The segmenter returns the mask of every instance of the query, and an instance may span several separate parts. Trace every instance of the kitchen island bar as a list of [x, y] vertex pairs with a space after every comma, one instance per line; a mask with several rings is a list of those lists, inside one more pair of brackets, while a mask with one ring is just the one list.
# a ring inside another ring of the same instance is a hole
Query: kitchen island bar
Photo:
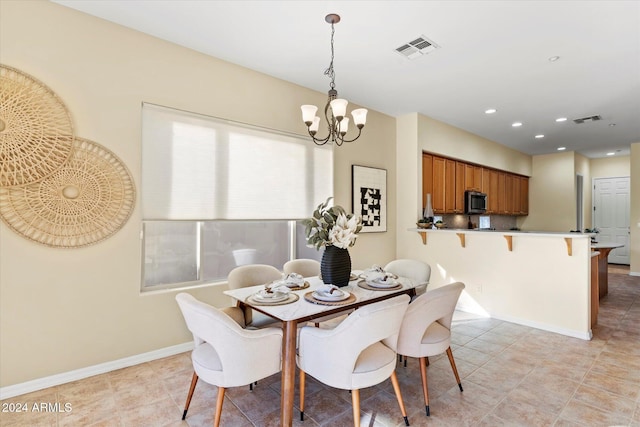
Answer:
[[591, 243], [589, 235], [574, 233], [463, 230], [459, 229], [446, 229], [436, 230], [410, 229], [420, 235], [424, 244], [415, 257], [430, 264], [432, 271], [429, 290], [455, 281], [463, 281], [467, 286], [459, 301], [458, 309], [473, 313], [588, 340], [592, 338], [591, 271]]

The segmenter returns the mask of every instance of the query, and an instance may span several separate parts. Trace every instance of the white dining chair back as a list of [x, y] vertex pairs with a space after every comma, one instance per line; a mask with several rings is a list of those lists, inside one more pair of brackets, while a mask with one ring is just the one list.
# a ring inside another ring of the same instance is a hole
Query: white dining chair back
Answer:
[[286, 262], [283, 266], [283, 272], [286, 274], [296, 273], [301, 275], [304, 277], [314, 277], [320, 275], [320, 262], [316, 260], [312, 259], [296, 259]]
[[188, 328], [194, 338], [194, 348], [192, 355], [194, 372], [182, 418], [184, 421], [198, 378], [218, 387], [218, 394], [214, 419], [214, 425], [219, 426], [225, 391], [228, 387], [235, 387], [247, 385], [279, 372], [281, 368], [281, 350], [283, 331], [279, 328], [266, 328], [254, 330], [243, 329], [234, 320], [218, 309], [198, 300], [188, 293], [179, 293], [176, 298]]
[[330, 387], [351, 390], [353, 403], [354, 425], [358, 426], [360, 422], [360, 410], [359, 389], [372, 386], [391, 378], [404, 420], [408, 424], [406, 412], [395, 373], [396, 357], [395, 347], [400, 326], [410, 299], [406, 294], [361, 307], [356, 310], [337, 326], [333, 329], [324, 329], [307, 326], [300, 329], [297, 362], [300, 372], [300, 398], [301, 420], [304, 416], [304, 395], [305, 375], [308, 374]]
[[413, 281], [416, 286], [415, 290], [417, 296], [425, 293], [430, 279], [431, 271], [431, 266], [419, 260], [409, 259], [399, 259], [389, 262], [384, 268], [385, 271], [392, 273], [398, 276], [406, 277]]
[[451, 349], [451, 323], [456, 304], [465, 285], [459, 281], [428, 291], [411, 302], [404, 316], [397, 342], [396, 352], [400, 355], [418, 358], [420, 365], [426, 414], [430, 416], [426, 370], [427, 358], [446, 352], [461, 392], [463, 390]]
[[[229, 289], [236, 289], [269, 283], [282, 278], [282, 273], [276, 268], [272, 266], [263, 264], [251, 264], [237, 267], [230, 272], [227, 279]], [[245, 326], [256, 328], [275, 325], [274, 319], [256, 312], [249, 307], [244, 306], [244, 310]]]

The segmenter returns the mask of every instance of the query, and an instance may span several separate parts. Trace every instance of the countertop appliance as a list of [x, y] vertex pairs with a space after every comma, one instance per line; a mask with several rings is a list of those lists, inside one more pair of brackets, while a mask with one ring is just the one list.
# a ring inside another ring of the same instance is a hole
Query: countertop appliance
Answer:
[[475, 191], [471, 191], [467, 190], [469, 191], [465, 191], [465, 214], [485, 214], [487, 207], [487, 195], [484, 193]]

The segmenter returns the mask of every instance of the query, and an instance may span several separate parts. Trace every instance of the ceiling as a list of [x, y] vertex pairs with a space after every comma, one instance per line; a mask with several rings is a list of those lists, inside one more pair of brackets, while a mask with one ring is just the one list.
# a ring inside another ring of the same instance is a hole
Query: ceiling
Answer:
[[[329, 79], [323, 73], [329, 64], [331, 28], [324, 18], [329, 12], [341, 15], [341, 22], [335, 25], [335, 81], [340, 97], [394, 117], [415, 111], [531, 155], [553, 153], [561, 146], [594, 159], [610, 154], [629, 155], [631, 143], [640, 142], [640, 1], [471, 1], [322, 1], [86, 0], [54, 0], [55, 2], [213, 56], [323, 93], [329, 89]], [[410, 60], [394, 49], [424, 35], [439, 48]], [[600, 115], [601, 120], [575, 124], [574, 119]], [[490, 107], [498, 110], [493, 114], [484, 114]], [[561, 116], [569, 119], [563, 123], [555, 122]], [[524, 123], [519, 128], [511, 127], [517, 121]]]

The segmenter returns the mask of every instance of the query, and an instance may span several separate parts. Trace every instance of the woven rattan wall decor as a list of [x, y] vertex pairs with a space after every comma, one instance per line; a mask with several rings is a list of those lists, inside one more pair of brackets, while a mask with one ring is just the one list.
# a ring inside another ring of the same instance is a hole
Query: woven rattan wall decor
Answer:
[[40, 181], [55, 172], [71, 155], [74, 134], [71, 117], [64, 104], [53, 91], [36, 79], [12, 67], [0, 65], [0, 186], [7, 187], [25, 185]]
[[53, 247], [69, 248], [87, 246], [105, 239], [117, 231], [126, 223], [132, 212], [136, 199], [134, 183], [126, 166], [111, 152], [97, 143], [81, 138], [75, 138], [71, 158], [51, 175], [39, 182], [19, 187], [0, 187], [0, 214], [4, 222], [16, 232], [31, 240]]

